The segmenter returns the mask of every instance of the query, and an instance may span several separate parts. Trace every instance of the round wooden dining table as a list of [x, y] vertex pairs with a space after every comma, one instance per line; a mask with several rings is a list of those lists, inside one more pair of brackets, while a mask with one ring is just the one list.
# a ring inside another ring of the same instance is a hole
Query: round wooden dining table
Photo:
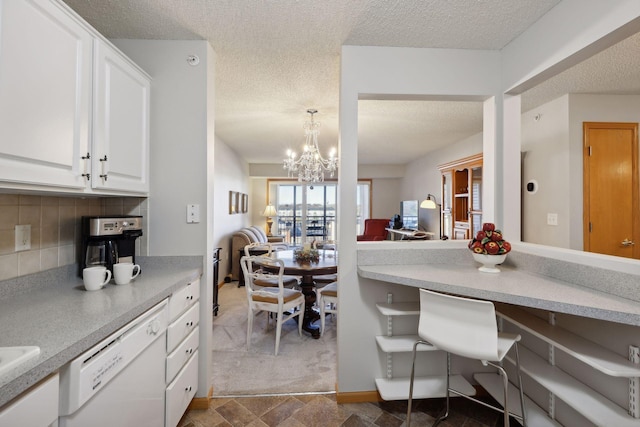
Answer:
[[283, 261], [284, 265], [284, 274], [303, 277], [300, 285], [305, 296], [305, 312], [303, 318], [303, 330], [311, 334], [312, 337], [318, 339], [320, 336], [320, 330], [318, 326], [314, 326], [313, 323], [321, 318], [319, 313], [312, 308], [316, 300], [315, 283], [312, 277], [323, 275], [336, 274], [338, 266], [336, 252], [335, 250], [328, 250], [318, 249], [320, 259], [316, 262], [299, 262], [295, 260], [294, 254], [294, 250], [280, 250], [272, 252], [272, 256]]

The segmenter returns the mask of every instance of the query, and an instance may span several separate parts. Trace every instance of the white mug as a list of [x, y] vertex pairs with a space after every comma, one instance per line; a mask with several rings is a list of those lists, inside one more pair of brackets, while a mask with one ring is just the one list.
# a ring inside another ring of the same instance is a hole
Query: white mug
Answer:
[[119, 285], [127, 284], [133, 279], [139, 275], [141, 270], [139, 265], [131, 263], [118, 263], [113, 265], [115, 283]]
[[86, 290], [91, 291], [99, 290], [107, 284], [111, 278], [111, 272], [106, 267], [102, 266], [95, 267], [90, 267], [83, 269], [83, 280]]

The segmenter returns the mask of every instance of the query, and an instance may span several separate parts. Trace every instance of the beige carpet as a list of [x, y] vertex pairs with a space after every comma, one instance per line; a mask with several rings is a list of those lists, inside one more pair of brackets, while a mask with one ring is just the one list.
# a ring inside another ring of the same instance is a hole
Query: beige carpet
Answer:
[[251, 347], [247, 352], [246, 344], [247, 324], [247, 304], [245, 287], [237, 288], [237, 282], [226, 283], [219, 291], [219, 314], [213, 318], [213, 328], [212, 381], [214, 397], [247, 395], [335, 391], [336, 377], [336, 318], [329, 316], [326, 320], [326, 331], [321, 339], [313, 339], [308, 333], [302, 332], [303, 336], [299, 337], [296, 321], [284, 322], [278, 356], [274, 356], [275, 342], [275, 322], [271, 321], [266, 329], [267, 313], [260, 313], [255, 317], [253, 329]]

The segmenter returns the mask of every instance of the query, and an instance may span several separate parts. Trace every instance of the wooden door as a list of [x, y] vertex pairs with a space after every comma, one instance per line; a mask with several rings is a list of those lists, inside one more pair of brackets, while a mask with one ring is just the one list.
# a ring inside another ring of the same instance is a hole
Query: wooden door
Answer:
[[585, 122], [583, 126], [584, 156], [584, 250], [597, 253], [640, 259], [640, 222], [638, 166], [638, 123], [603, 123]]

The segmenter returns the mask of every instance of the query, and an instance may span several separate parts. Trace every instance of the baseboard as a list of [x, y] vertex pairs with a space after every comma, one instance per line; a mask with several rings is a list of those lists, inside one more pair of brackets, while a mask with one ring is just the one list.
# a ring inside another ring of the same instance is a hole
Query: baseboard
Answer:
[[[377, 391], [348, 392], [342, 393], [338, 391], [338, 388], [336, 384], [336, 400], [338, 404], [351, 403], [380, 402], [384, 400]], [[485, 397], [490, 396], [486, 390], [479, 385], [475, 385], [474, 387], [476, 391], [475, 396], [478, 397]]]
[[336, 386], [336, 400], [338, 404], [353, 403], [378, 402], [383, 400], [379, 394], [377, 390], [373, 391], [350, 392], [346, 392], [342, 393], [338, 391]]
[[209, 406], [213, 393], [213, 386], [209, 390], [207, 397], [194, 397], [188, 406], [187, 410], [208, 410]]

